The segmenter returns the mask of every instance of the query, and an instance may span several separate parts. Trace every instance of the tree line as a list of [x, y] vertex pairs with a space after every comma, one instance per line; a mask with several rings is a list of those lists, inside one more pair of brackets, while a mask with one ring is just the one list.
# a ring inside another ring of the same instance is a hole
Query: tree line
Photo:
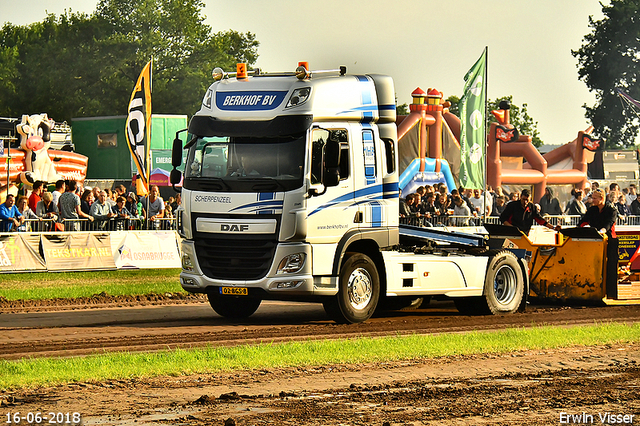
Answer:
[[[22, 114], [46, 112], [57, 121], [69, 120], [73, 117], [116, 115], [124, 114], [134, 84], [142, 67], [153, 57], [153, 110], [157, 113], [193, 113], [199, 109], [201, 99], [211, 81], [210, 71], [217, 66], [233, 70], [237, 61], [255, 65], [259, 43], [251, 32], [241, 33], [231, 30], [214, 33], [204, 21], [202, 0], [99, 0], [95, 13], [87, 14], [68, 11], [58, 16], [50, 13], [43, 21], [24, 26], [5, 23], [0, 32], [0, 116], [18, 117]], [[640, 0], [610, 0], [608, 5], [602, 5], [604, 19], [596, 20], [589, 16], [590, 33], [584, 36], [582, 46], [570, 53], [577, 59], [578, 76], [597, 97], [594, 106], [584, 105], [585, 115], [595, 128], [595, 136], [605, 138], [607, 149], [633, 146], [640, 129], [640, 111], [622, 103], [617, 90], [623, 90], [635, 99], [640, 99]], [[534, 144], [542, 143], [538, 137], [537, 124], [527, 113], [526, 104], [516, 108], [512, 103], [511, 117], [520, 133], [532, 135]], [[505, 97], [492, 101], [498, 104]]]
[[20, 27], [6, 22], [0, 33], [0, 116], [17, 117], [23, 114], [46, 112], [57, 121], [69, 121], [71, 117], [125, 115], [132, 89], [144, 65], [153, 58], [153, 97], [152, 104], [154, 113], [170, 113], [191, 114], [198, 110], [204, 93], [211, 82], [211, 71], [217, 66], [234, 70], [236, 62], [244, 62], [251, 66], [256, 62], [258, 43], [253, 33], [241, 33], [232, 30], [214, 33], [204, 22], [202, 0], [100, 0], [94, 13], [87, 14], [68, 11], [58, 16], [50, 14], [41, 22]]

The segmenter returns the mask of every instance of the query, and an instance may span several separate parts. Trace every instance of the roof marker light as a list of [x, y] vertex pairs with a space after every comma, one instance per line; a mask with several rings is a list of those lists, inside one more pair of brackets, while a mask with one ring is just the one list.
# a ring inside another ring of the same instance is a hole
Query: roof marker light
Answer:
[[218, 67], [216, 67], [212, 72], [212, 76], [214, 80], [214, 81], [218, 81], [224, 78], [225, 74], [225, 73], [222, 68]]
[[296, 77], [300, 80], [303, 80], [309, 77], [310, 77], [310, 73], [302, 66], [298, 66], [300, 67], [297, 67], [295, 73]]
[[239, 79], [246, 79], [247, 77], [247, 71], [246, 64], [244, 63], [238, 63], [237, 66], [236, 78]]

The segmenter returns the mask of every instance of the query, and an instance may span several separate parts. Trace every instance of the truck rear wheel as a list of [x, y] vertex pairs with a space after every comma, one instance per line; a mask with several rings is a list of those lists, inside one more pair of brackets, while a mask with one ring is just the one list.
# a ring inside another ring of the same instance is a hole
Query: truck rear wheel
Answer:
[[323, 303], [326, 312], [335, 321], [339, 323], [357, 323], [365, 321], [373, 315], [377, 306], [380, 295], [380, 281], [376, 266], [370, 258], [363, 254], [358, 253], [350, 256], [344, 261], [339, 274], [339, 289], [337, 295], [329, 299]]
[[488, 312], [496, 315], [516, 312], [520, 306], [524, 296], [524, 292], [525, 282], [522, 270], [515, 255], [509, 251], [501, 250], [488, 252], [491, 257], [488, 263], [484, 289], [484, 300]]
[[523, 274], [517, 259], [513, 253], [505, 250], [489, 250], [485, 255], [490, 257], [485, 278], [484, 295], [480, 297], [454, 298], [454, 303], [459, 312], [466, 315], [477, 315], [490, 314], [499, 315], [517, 312], [523, 300], [525, 283]]
[[216, 294], [207, 294], [209, 302], [214, 311], [220, 315], [227, 318], [246, 318], [252, 315], [257, 310], [261, 303], [261, 299], [242, 297], [234, 297], [220, 296]]

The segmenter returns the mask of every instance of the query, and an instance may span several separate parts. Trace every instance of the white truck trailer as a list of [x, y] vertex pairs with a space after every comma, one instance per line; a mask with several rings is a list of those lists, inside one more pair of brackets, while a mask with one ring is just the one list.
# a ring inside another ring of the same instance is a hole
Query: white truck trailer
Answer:
[[[262, 74], [257, 70], [248, 72], [240, 65], [236, 74], [214, 69], [214, 81], [205, 94], [201, 108], [189, 123], [187, 144], [174, 140], [172, 183], [177, 184], [183, 178], [180, 234], [183, 238], [181, 286], [189, 292], [206, 293], [213, 309], [222, 316], [240, 318], [253, 314], [264, 299], [322, 302], [327, 313], [338, 323], [355, 323], [367, 320], [379, 306], [399, 305], [416, 298], [440, 295], [451, 297], [462, 312], [510, 313], [524, 308], [529, 291], [526, 261], [511, 251], [486, 249], [484, 237], [399, 226], [399, 201], [395, 96], [392, 78], [381, 75], [347, 75], [345, 69], [309, 72], [303, 64], [290, 73]], [[175, 168], [181, 164], [183, 148], [188, 151], [183, 177]]]

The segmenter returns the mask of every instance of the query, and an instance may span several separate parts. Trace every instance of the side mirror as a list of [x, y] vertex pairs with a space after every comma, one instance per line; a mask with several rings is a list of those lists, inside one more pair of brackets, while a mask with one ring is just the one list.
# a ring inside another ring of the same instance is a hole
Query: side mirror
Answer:
[[340, 143], [334, 140], [328, 140], [325, 146], [324, 161], [324, 165], [327, 170], [339, 167], [340, 163], [340, 153], [341, 155]]
[[179, 184], [182, 178], [182, 173], [178, 170], [174, 168], [174, 169], [171, 170], [170, 175], [170, 182], [174, 187]]
[[169, 178], [174, 190], [178, 192], [182, 192], [175, 186], [182, 180], [182, 174], [179, 170], [175, 169], [182, 164], [182, 152], [183, 148], [181, 139], [179, 137], [180, 133], [189, 130], [184, 128], [183, 130], [177, 131], [172, 147], [172, 169]]
[[181, 165], [182, 161], [182, 140], [177, 137], [173, 140], [172, 153], [172, 166], [174, 167], [178, 167]]
[[182, 152], [183, 148], [181, 139], [180, 139], [178, 134], [188, 129], [184, 129], [177, 132], [174, 141], [173, 139], [172, 152], [172, 165], [174, 168], [180, 166], [182, 162]]
[[340, 142], [335, 140], [329, 139], [325, 146], [324, 166], [325, 166], [322, 179], [324, 187], [329, 187], [338, 186], [340, 179], [340, 165], [341, 149]]
[[333, 187], [338, 185], [340, 181], [340, 173], [338, 167], [333, 167], [325, 170], [323, 178], [323, 185], [326, 187]]

